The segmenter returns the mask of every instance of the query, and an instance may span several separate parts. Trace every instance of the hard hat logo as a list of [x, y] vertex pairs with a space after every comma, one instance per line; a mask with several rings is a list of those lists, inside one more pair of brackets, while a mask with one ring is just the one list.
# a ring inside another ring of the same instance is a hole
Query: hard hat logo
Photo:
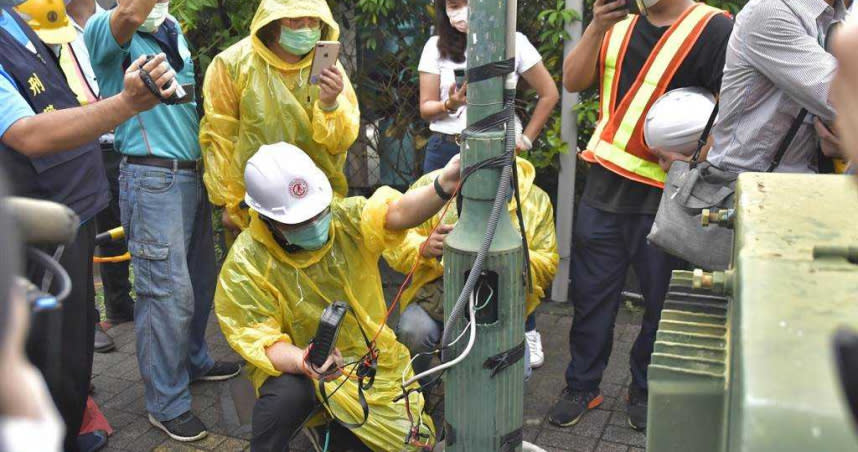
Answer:
[[291, 181], [289, 187], [290, 192], [294, 198], [298, 199], [302, 199], [307, 195], [308, 191], [308, 187], [307, 183], [304, 179], [300, 178], [296, 178]]
[[53, 23], [57, 22], [59, 18], [57, 13], [54, 11], [50, 11], [47, 15], [47, 20], [52, 23]]

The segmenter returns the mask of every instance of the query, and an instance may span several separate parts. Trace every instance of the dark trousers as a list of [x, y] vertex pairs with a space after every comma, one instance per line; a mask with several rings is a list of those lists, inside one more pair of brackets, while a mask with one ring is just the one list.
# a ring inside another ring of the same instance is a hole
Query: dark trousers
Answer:
[[448, 141], [447, 136], [439, 133], [433, 133], [428, 142], [425, 151], [423, 170], [424, 174], [439, 169], [444, 168], [451, 158], [460, 152], [460, 146], [453, 142]]
[[[87, 399], [93, 359], [94, 329], [97, 317], [94, 300], [93, 267], [94, 241], [97, 228], [92, 220], [80, 227], [77, 238], [71, 245], [65, 246], [60, 262], [70, 276], [72, 287], [70, 295], [63, 301], [59, 330], [42, 315], [36, 316], [30, 330], [27, 346], [28, 357], [45, 376], [54, 402], [65, 423], [66, 433], [64, 448], [66, 452], [78, 450], [76, 441], [81, 425]], [[39, 287], [45, 270], [28, 262], [27, 277]], [[54, 276], [50, 292], [56, 294], [58, 278]], [[52, 256], [56, 247], [42, 249]], [[52, 349], [54, 345], [59, 349]]]
[[[313, 384], [308, 377], [302, 375], [284, 374], [278, 377], [269, 377], [260, 388], [259, 397], [254, 406], [252, 417], [252, 428], [251, 451], [256, 452], [289, 452], [289, 442], [308, 418], [318, 407], [319, 403], [316, 398]], [[353, 433], [335, 422], [330, 423], [331, 444], [337, 445], [337, 450], [361, 452], [369, 450]]]
[[[134, 302], [130, 295], [131, 289], [131, 284], [129, 280], [129, 261], [124, 262], [100, 264], [100, 273], [104, 288], [106, 319], [114, 323], [133, 321], [134, 317]], [[123, 155], [113, 151], [102, 151], [104, 165], [110, 189], [111, 198], [108, 207], [100, 212], [97, 216], [98, 232], [103, 232], [121, 226], [121, 220], [119, 204], [119, 166]], [[120, 256], [127, 252], [127, 245], [125, 239], [108, 243], [99, 247], [99, 255], [107, 257]]]
[[682, 261], [648, 244], [646, 238], [653, 224], [654, 215], [615, 214], [581, 203], [578, 210], [573, 239], [572, 274], [572, 299], [574, 303], [574, 317], [570, 335], [570, 349], [572, 358], [566, 372], [567, 384], [572, 391], [586, 391], [598, 389], [612, 349], [614, 326], [628, 267], [632, 264], [639, 279], [646, 306], [640, 332], [631, 350], [630, 363], [633, 384], [642, 389], [647, 390], [647, 367], [650, 362], [661, 312], [672, 271], [682, 265]]

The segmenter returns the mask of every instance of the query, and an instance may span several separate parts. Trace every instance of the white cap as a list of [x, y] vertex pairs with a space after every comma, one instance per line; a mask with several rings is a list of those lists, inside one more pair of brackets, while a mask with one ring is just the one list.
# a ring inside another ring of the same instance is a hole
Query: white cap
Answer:
[[691, 155], [696, 150], [698, 141], [712, 113], [715, 103], [714, 95], [702, 88], [679, 88], [666, 93], [657, 100], [650, 109], [647, 114], [644, 126], [644, 139], [649, 148]]
[[297, 224], [309, 220], [320, 213], [332, 203], [332, 188], [326, 176], [305, 152], [291, 144], [281, 142], [276, 144], [262, 146], [248, 162], [244, 173], [246, 189], [245, 202], [262, 215], [283, 224]]

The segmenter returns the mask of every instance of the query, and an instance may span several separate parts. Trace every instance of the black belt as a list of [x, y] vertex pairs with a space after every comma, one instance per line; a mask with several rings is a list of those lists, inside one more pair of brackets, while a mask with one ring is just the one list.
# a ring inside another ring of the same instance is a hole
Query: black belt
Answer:
[[130, 164], [159, 167], [174, 170], [190, 170], [198, 172], [202, 169], [202, 162], [199, 160], [181, 160], [152, 157], [145, 157], [125, 156], [125, 161]]
[[454, 144], [459, 145], [461, 144], [460, 135], [458, 134], [452, 135], [439, 132], [435, 132], [436, 135], [440, 137], [442, 141]]

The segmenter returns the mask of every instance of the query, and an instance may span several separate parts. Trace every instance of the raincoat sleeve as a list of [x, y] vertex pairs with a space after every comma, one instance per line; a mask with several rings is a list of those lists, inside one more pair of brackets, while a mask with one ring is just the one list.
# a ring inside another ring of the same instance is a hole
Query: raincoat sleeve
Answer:
[[204, 104], [205, 115], [200, 126], [200, 144], [205, 167], [204, 180], [212, 204], [224, 207], [234, 223], [245, 229], [249, 224], [248, 211], [239, 207], [244, 195], [243, 168], [238, 165], [236, 146], [239, 130], [239, 100], [237, 91], [228, 66], [220, 55], [213, 60], [207, 71], [203, 86]]
[[391, 231], [385, 228], [387, 214], [390, 204], [401, 198], [402, 194], [391, 188], [384, 186], [376, 191], [366, 202], [360, 212], [360, 230], [365, 246], [370, 252], [379, 257], [385, 249], [399, 246], [406, 237], [408, 231]]
[[527, 312], [530, 313], [537, 307], [547, 288], [551, 283], [556, 273], [559, 259], [557, 248], [553, 209], [548, 195], [539, 188], [534, 186], [529, 195], [529, 199], [524, 204], [523, 213], [525, 217], [530, 258], [530, 267], [533, 284], [533, 293], [528, 294], [527, 301]]
[[338, 106], [335, 110], [327, 112], [322, 108], [318, 100], [314, 103], [312, 124], [314, 141], [320, 144], [331, 154], [340, 154], [347, 151], [358, 137], [360, 122], [360, 115], [357, 98], [351, 83], [343, 67], [338, 63], [336, 64], [343, 77], [344, 88], [337, 99]]
[[[269, 276], [264, 268], [268, 266], [269, 255], [260, 249], [255, 253], [237, 242], [226, 261], [220, 274], [215, 295], [215, 311], [223, 333], [231, 348], [237, 352], [251, 365], [270, 376], [278, 376], [283, 374], [274, 368], [266, 353], [266, 348], [277, 342], [292, 343], [292, 338], [288, 335], [280, 321], [278, 296], [268, 284]], [[261, 258], [265, 262], [258, 262]]]

